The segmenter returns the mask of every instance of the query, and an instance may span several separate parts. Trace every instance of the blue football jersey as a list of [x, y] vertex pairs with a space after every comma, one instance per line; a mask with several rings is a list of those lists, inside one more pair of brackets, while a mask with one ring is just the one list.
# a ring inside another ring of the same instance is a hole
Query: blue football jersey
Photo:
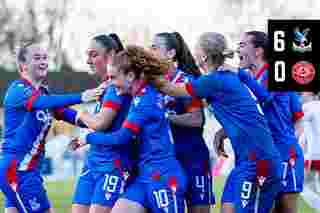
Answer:
[[214, 113], [216, 118], [221, 124], [230, 140], [235, 153], [236, 165], [240, 162], [252, 159], [263, 160], [279, 159], [279, 154], [274, 145], [271, 134], [266, 120], [263, 114], [259, 109], [259, 107], [247, 88], [242, 83], [236, 73], [225, 70], [218, 70], [202, 76], [198, 79], [186, 85], [186, 88], [190, 95], [200, 98], [205, 98], [209, 104], [210, 111]]
[[[91, 144], [86, 161], [86, 164], [90, 170], [103, 172], [112, 171], [116, 168], [120, 167], [125, 170], [130, 169], [130, 156], [129, 154], [131, 150], [129, 146], [118, 147], [114, 147], [106, 145], [100, 144]], [[110, 127], [104, 131], [105, 133], [115, 131], [121, 128], [121, 126], [125, 119], [129, 110], [132, 97], [128, 95], [117, 95], [116, 90], [112, 85], [105, 90], [101, 100], [97, 104], [95, 109], [95, 113], [100, 112], [101, 108], [107, 108], [118, 112], [112, 123]]]
[[88, 144], [103, 144], [116, 147], [121, 147], [130, 144], [134, 138], [138, 140], [138, 158], [137, 162], [138, 168], [138, 175], [141, 180], [152, 181], [153, 174], [156, 172], [165, 173], [170, 162], [176, 162], [171, 130], [170, 129], [169, 123], [165, 116], [165, 109], [163, 101], [163, 97], [157, 90], [152, 87], [147, 85], [136, 95], [134, 96], [126, 119], [123, 124], [121, 129], [108, 133], [93, 132], [87, 135], [86, 139]]
[[8, 89], [4, 101], [4, 142], [2, 148], [5, 153], [9, 153], [16, 154], [18, 162], [17, 170], [27, 170], [37, 168], [44, 155], [45, 147], [45, 140], [53, 119], [56, 110], [60, 117], [67, 114], [71, 123], [74, 123], [76, 113], [70, 109], [60, 108], [69, 105], [81, 103], [81, 94], [67, 95], [50, 95], [45, 87], [41, 87], [38, 89], [34, 88], [27, 80], [22, 79], [13, 82]]

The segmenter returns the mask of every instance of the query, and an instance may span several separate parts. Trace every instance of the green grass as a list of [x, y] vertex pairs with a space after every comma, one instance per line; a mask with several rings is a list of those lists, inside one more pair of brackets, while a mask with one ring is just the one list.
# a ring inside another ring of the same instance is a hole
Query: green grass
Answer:
[[[46, 186], [50, 199], [57, 213], [70, 213], [71, 211], [71, 207], [72, 195], [74, 187], [75, 181], [73, 180], [69, 180], [67, 181], [47, 182]], [[224, 178], [218, 177], [220, 178], [215, 178], [215, 193], [216, 197], [217, 205], [213, 210], [214, 213], [218, 213], [220, 208], [219, 201], [223, 190]], [[299, 211], [297, 212], [310, 213], [314, 212], [301, 198], [299, 201]], [[3, 202], [3, 197], [1, 193], [0, 194], [0, 211], [1, 213], [4, 205]]]

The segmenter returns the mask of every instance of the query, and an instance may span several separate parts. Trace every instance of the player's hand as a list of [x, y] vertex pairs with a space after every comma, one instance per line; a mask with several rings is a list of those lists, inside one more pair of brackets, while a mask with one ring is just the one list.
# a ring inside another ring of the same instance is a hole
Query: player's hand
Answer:
[[223, 157], [228, 158], [228, 154], [225, 152], [224, 145], [224, 141], [227, 137], [223, 129], [222, 127], [220, 130], [219, 129], [215, 135], [214, 140], [214, 147], [216, 152], [218, 156], [222, 156]]
[[69, 144], [68, 147], [69, 150], [74, 151], [75, 151], [80, 148], [86, 145], [86, 142], [78, 137], [74, 138], [73, 138]]
[[85, 91], [81, 94], [81, 98], [82, 102], [86, 103], [89, 102], [95, 101], [98, 100], [105, 90], [107, 86], [107, 83], [102, 83], [102, 84], [98, 86], [99, 87], [93, 89], [89, 89]]
[[77, 113], [75, 120], [75, 124], [78, 125], [85, 122], [83, 122], [83, 117], [91, 116], [90, 115], [90, 113], [85, 110], [78, 110]]

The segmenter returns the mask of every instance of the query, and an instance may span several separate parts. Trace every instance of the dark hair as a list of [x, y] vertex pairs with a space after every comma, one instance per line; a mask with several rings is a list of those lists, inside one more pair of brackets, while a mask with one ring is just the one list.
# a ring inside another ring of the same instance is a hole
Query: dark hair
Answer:
[[123, 44], [122, 43], [119, 37], [116, 33], [112, 33], [108, 35], [113, 39], [116, 44], [115, 52], [117, 53], [123, 50], [124, 50]]
[[255, 48], [262, 48], [264, 52], [263, 57], [264, 60], [268, 61], [269, 59], [269, 50], [268, 52], [269, 46], [269, 39], [267, 34], [261, 31], [250, 31], [246, 32], [247, 35], [251, 35], [253, 37], [251, 41]]
[[175, 49], [176, 53], [174, 59], [177, 63], [178, 68], [187, 73], [195, 76], [199, 76], [201, 73], [197, 65], [196, 64], [195, 60], [192, 55], [186, 43], [182, 37], [178, 32], [168, 33], [169, 32], [165, 32], [163, 33], [159, 33], [155, 35], [162, 38], [166, 39], [166, 46], [167, 50]]
[[141, 47], [132, 45], [133, 46], [129, 46], [122, 51], [115, 55], [111, 64], [116, 67], [120, 71], [124, 72], [126, 74], [132, 72], [135, 74], [136, 78], [140, 78], [142, 73], [144, 74], [144, 77], [147, 82], [150, 82], [162, 75], [166, 73], [169, 67], [167, 63], [153, 56], [152, 54]]
[[94, 37], [93, 40], [94, 40], [99, 43], [106, 49], [106, 53], [108, 53], [112, 50], [115, 50], [116, 53], [122, 50], [123, 50], [123, 46], [120, 39], [119, 38], [116, 33], [112, 33], [109, 35], [102, 34]]

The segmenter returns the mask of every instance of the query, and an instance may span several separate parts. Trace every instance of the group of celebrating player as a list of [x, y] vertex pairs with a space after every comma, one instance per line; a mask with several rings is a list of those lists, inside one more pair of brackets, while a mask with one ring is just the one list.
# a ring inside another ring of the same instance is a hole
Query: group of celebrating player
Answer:
[[[214, 141], [218, 154], [224, 154], [223, 143], [226, 136], [230, 139], [235, 155], [235, 167], [231, 172], [226, 182], [221, 202], [221, 212], [260, 212], [297, 212], [297, 197], [303, 186], [303, 155], [295, 134], [295, 124], [303, 115], [297, 94], [293, 92], [269, 92], [267, 88], [268, 56], [268, 37], [264, 32], [252, 31], [242, 34], [239, 45], [240, 64], [238, 68], [225, 64], [225, 59], [233, 56], [233, 51], [228, 49], [225, 37], [219, 33], [212, 32], [201, 34], [196, 43], [194, 57], [179, 33], [159, 33], [154, 36], [151, 47], [147, 49], [136, 46], [128, 46], [124, 48], [116, 34], [98, 35], [91, 40], [87, 53], [89, 66], [101, 79], [102, 83], [93, 89], [89, 89], [80, 94], [70, 94], [58, 95], [50, 93], [46, 84], [48, 68], [48, 53], [41, 45], [34, 43], [25, 44], [20, 50], [17, 59], [21, 78], [13, 82], [8, 89], [4, 101], [4, 133], [3, 156], [0, 162], [0, 188], [6, 197], [6, 213], [52, 213], [53, 210], [48, 199], [40, 172], [40, 166], [45, 150], [45, 139], [54, 118], [66, 121], [74, 125], [91, 129], [84, 137], [71, 141], [70, 147], [74, 149], [91, 144], [75, 189], [72, 207], [72, 213], [140, 213], [147, 212], [184, 213], [186, 204], [189, 213], [210, 213], [210, 206], [215, 203], [209, 159], [209, 152], [203, 138], [204, 115], [203, 110], [206, 106], [224, 128], [216, 133]], [[97, 101], [94, 115], [84, 111], [76, 111], [68, 106], [92, 101]]]

